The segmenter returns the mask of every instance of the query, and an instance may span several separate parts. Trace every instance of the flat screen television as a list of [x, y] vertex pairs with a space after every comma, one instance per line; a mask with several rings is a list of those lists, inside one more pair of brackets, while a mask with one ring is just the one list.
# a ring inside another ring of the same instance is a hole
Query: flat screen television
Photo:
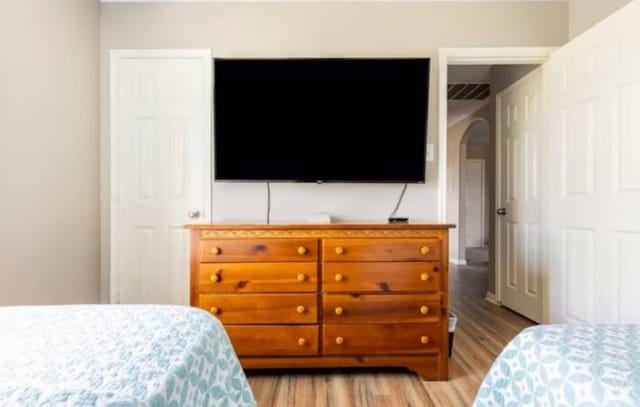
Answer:
[[214, 176], [217, 181], [254, 181], [420, 183], [425, 182], [427, 121], [430, 65], [429, 58], [378, 58], [374, 59], [214, 59]]

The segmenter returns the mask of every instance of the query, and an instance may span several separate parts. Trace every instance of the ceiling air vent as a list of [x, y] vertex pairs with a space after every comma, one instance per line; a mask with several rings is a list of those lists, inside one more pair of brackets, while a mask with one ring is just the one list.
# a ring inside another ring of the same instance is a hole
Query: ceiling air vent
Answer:
[[448, 100], [483, 100], [489, 97], [490, 93], [490, 85], [487, 83], [455, 83], [448, 85]]

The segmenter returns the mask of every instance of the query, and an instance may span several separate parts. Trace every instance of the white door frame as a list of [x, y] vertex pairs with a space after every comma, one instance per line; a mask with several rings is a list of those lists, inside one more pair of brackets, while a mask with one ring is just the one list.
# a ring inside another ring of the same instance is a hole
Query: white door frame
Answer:
[[[448, 132], [447, 121], [448, 111], [447, 107], [448, 65], [505, 65], [528, 64], [543, 64], [548, 60], [550, 55], [556, 48], [552, 47], [501, 47], [497, 48], [439, 48], [438, 65], [438, 104], [439, 108], [438, 127], [438, 222], [447, 223], [447, 185], [448, 180], [447, 171], [447, 136]], [[501, 299], [499, 286], [500, 269], [494, 264], [496, 286], [494, 290], [498, 303]], [[496, 203], [501, 191], [499, 183], [496, 182], [495, 189]], [[496, 156], [496, 174], [501, 170]], [[495, 241], [499, 241], [498, 230], [496, 229]], [[494, 245], [494, 250], [498, 251], [498, 245]]]
[[[118, 77], [118, 62], [125, 59], [133, 59], [142, 58], [146, 59], [161, 58], [182, 58], [213, 59], [211, 49], [127, 49], [125, 50], [110, 50], [109, 55], [110, 59], [109, 64], [109, 135], [110, 179], [108, 219], [109, 228], [109, 253], [108, 258], [109, 280], [109, 299], [111, 303], [117, 302], [118, 277], [117, 272], [117, 231], [115, 214], [118, 203], [118, 198], [116, 193], [119, 189], [118, 175], [119, 171], [118, 161], [119, 141], [118, 134], [114, 131], [116, 95], [118, 91], [116, 78]], [[202, 208], [209, 213], [203, 213], [202, 219], [211, 219], [212, 203], [212, 161], [213, 153], [212, 149], [213, 121], [212, 115], [213, 91], [213, 72], [205, 70], [206, 97], [209, 101], [209, 111], [204, 115], [208, 120], [208, 133], [212, 136], [205, 139], [204, 158], [204, 165], [210, 169], [211, 177], [205, 178], [202, 188], [205, 199]]]

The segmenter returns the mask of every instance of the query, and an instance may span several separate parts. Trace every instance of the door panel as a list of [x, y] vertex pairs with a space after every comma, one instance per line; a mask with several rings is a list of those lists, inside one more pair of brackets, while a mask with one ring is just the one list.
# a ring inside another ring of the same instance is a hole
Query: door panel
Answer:
[[550, 133], [547, 142], [549, 203], [544, 215], [550, 241], [549, 273], [550, 283], [550, 322], [601, 323], [640, 323], [640, 298], [637, 293], [640, 265], [640, 160], [640, 41], [640, 2], [634, 1], [554, 53], [548, 63], [550, 98]]
[[184, 223], [209, 221], [211, 173], [210, 164], [211, 55], [209, 51], [115, 51], [111, 54], [112, 62], [111, 126], [112, 184], [111, 301], [122, 303], [163, 303], [188, 304], [189, 279], [188, 268], [188, 233], [183, 229]]
[[499, 194], [498, 205], [506, 209], [506, 215], [497, 217], [498, 240], [498, 255], [497, 260], [500, 271], [500, 296], [502, 304], [540, 323], [543, 318], [544, 297], [542, 292], [541, 245], [541, 207], [539, 189], [540, 147], [543, 122], [542, 104], [542, 68], [538, 68], [502, 92], [497, 96], [498, 124], [497, 154], [499, 158], [497, 181]]

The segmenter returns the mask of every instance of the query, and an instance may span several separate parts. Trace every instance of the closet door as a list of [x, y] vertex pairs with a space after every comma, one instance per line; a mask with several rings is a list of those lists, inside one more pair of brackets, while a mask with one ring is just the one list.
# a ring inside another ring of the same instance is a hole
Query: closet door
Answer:
[[543, 212], [551, 250], [548, 267], [550, 282], [550, 322], [567, 322], [640, 323], [640, 201], [640, 40], [640, 1], [634, 1], [554, 53], [548, 62], [550, 102], [550, 131], [546, 140], [547, 160], [548, 199]]
[[158, 303], [189, 304], [189, 235], [182, 227], [188, 223], [210, 222], [211, 159], [212, 56], [209, 50], [170, 50], [166, 51], [111, 51], [111, 178], [111, 301], [119, 303]]

